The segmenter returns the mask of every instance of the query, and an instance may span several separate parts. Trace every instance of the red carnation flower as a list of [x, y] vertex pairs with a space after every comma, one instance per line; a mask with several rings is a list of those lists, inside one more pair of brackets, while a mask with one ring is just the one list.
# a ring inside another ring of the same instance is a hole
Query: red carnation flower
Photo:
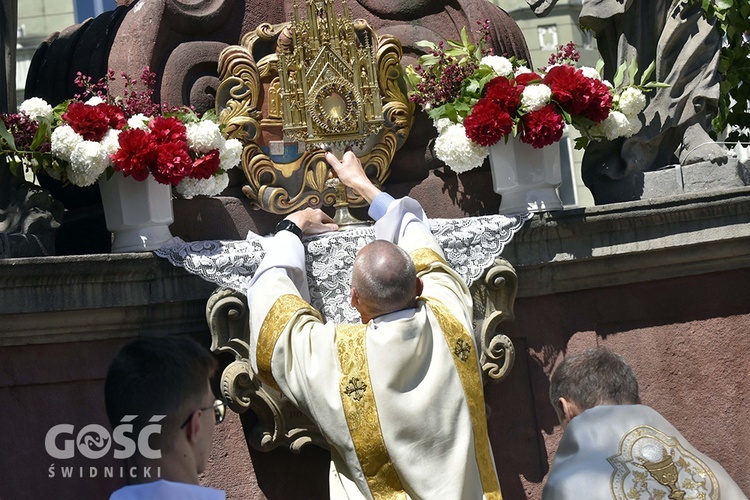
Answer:
[[560, 140], [563, 133], [564, 121], [561, 115], [555, 111], [554, 105], [550, 104], [538, 110], [530, 112], [523, 116], [521, 121], [523, 132], [521, 138], [523, 142], [531, 145], [535, 148], [541, 148], [552, 144]]
[[107, 122], [109, 127], [114, 129], [121, 130], [127, 123], [124, 112], [120, 107], [106, 103], [101, 103], [94, 106], [97, 108], [107, 117]]
[[190, 177], [197, 179], [208, 179], [218, 171], [220, 164], [220, 155], [218, 149], [213, 149], [204, 155], [198, 158], [193, 161], [192, 170]]
[[180, 181], [191, 173], [193, 162], [189, 154], [186, 143], [178, 142], [168, 142], [158, 145], [157, 150], [157, 160], [155, 165], [151, 167], [151, 171], [157, 181], [163, 184], [170, 184], [175, 187]]
[[139, 129], [129, 129], [121, 132], [118, 137], [119, 145], [120, 146], [117, 152], [111, 155], [115, 171], [121, 171], [126, 176], [132, 176], [136, 181], [143, 181], [148, 177], [150, 166], [155, 163], [157, 156], [157, 150], [151, 134], [146, 131]]
[[532, 71], [533, 72], [522, 73], [515, 76], [515, 80], [517, 85], [521, 86], [525, 86], [532, 83], [542, 80], [542, 77], [536, 73]]
[[515, 115], [520, 104], [522, 89], [516, 86], [503, 76], [499, 76], [491, 80], [485, 87], [485, 98], [492, 101], [502, 110], [511, 115]]
[[553, 66], [543, 79], [543, 83], [547, 85], [552, 92], [552, 99], [560, 105], [565, 110], [569, 113], [575, 115], [580, 114], [589, 106], [590, 96], [588, 91], [590, 86], [588, 80], [580, 70], [568, 65]]
[[589, 97], [587, 101], [588, 106], [580, 113], [597, 124], [607, 118], [612, 106], [612, 95], [609, 89], [605, 83], [596, 79], [589, 79], [589, 84], [588, 93]]
[[67, 111], [61, 116], [73, 129], [77, 133], [81, 135], [86, 140], [99, 142], [109, 129], [109, 120], [107, 116], [101, 109], [96, 106], [92, 106], [79, 102], [74, 102], [69, 105]]
[[474, 107], [472, 111], [464, 121], [464, 125], [466, 132], [466, 136], [475, 143], [484, 146], [490, 146], [496, 143], [504, 136], [512, 131], [513, 122], [509, 114], [501, 109], [495, 102], [485, 99], [481, 99]]
[[185, 143], [186, 149], [187, 134], [185, 125], [176, 117], [155, 117], [150, 121], [148, 125], [158, 145], [159, 144], [178, 142]]

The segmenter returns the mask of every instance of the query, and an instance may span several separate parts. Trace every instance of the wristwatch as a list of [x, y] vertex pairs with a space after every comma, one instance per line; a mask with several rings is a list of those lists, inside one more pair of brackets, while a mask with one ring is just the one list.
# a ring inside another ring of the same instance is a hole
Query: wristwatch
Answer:
[[301, 239], [303, 235], [302, 230], [292, 221], [287, 219], [283, 219], [277, 224], [276, 229], [276, 233], [286, 230], [291, 232]]

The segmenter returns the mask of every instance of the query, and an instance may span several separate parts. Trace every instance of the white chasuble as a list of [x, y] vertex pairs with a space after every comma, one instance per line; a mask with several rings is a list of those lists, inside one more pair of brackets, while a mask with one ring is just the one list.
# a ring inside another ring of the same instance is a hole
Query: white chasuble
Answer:
[[417, 307], [384, 315], [364, 325], [326, 323], [303, 299], [306, 285], [297, 265], [304, 266], [303, 247], [293, 234], [279, 234], [267, 242], [266, 256], [248, 291], [251, 332], [251, 365], [267, 380], [271, 380], [303, 411], [316, 422], [332, 449], [331, 498], [415, 498], [464, 499], [501, 498], [488, 437], [478, 354], [471, 333], [472, 301], [467, 287], [445, 263], [442, 251], [424, 222], [424, 213], [416, 202], [406, 199], [391, 203], [385, 216], [376, 223], [375, 233], [398, 244], [413, 256], [424, 285], [424, 299], [418, 300]]

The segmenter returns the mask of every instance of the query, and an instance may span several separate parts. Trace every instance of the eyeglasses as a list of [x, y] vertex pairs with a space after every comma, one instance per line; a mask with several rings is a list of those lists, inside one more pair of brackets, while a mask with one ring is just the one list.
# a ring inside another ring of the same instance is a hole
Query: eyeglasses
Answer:
[[226, 410], [226, 404], [224, 401], [217, 399], [212, 406], [198, 409], [194, 410], [181, 425], [180, 429], [184, 428], [188, 423], [196, 411], [205, 411], [211, 409], [214, 411], [215, 423], [218, 424], [224, 421]]

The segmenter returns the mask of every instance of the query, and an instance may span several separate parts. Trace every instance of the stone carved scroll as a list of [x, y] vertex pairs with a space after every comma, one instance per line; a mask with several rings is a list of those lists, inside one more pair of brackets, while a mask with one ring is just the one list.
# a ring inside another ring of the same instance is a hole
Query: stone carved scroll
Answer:
[[[221, 377], [221, 389], [223, 397], [233, 411], [241, 414], [251, 409], [258, 418], [258, 422], [250, 431], [250, 443], [256, 450], [269, 451], [278, 447], [285, 447], [297, 453], [306, 445], [313, 444], [326, 448], [327, 444], [317, 426], [281, 393], [264, 384], [250, 368], [249, 359], [249, 329], [247, 303], [244, 295], [226, 288], [218, 288], [207, 301], [206, 314], [212, 337], [211, 350], [216, 353], [228, 353], [236, 358], [224, 370]], [[513, 305], [517, 290], [517, 276], [512, 266], [504, 259], [498, 258], [481, 279], [471, 286], [471, 292], [474, 299], [475, 341], [483, 347], [480, 361], [485, 382], [498, 382], [507, 376], [513, 364], [515, 352], [512, 342], [508, 337], [495, 331], [501, 322], [513, 318]]]

